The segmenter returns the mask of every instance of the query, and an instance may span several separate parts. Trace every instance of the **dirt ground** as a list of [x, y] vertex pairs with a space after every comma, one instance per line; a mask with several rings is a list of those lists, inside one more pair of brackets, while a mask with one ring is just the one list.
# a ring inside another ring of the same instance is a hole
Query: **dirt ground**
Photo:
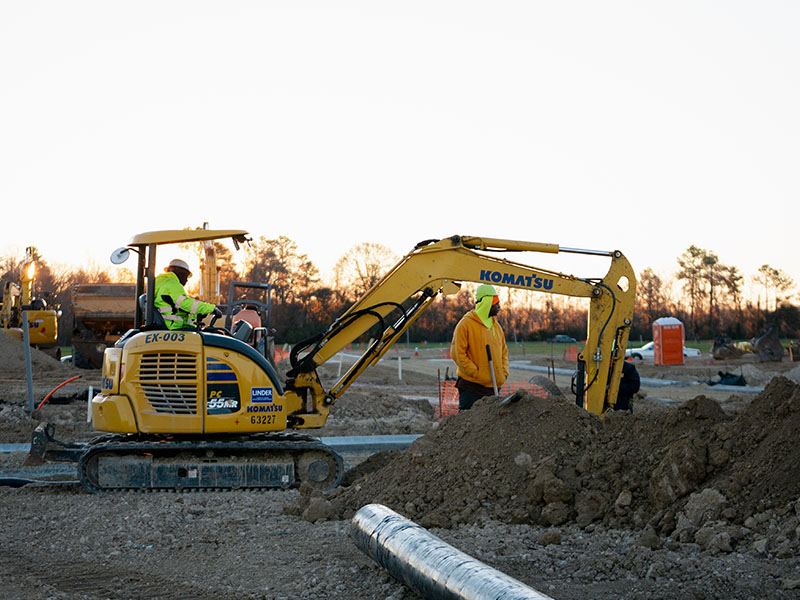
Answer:
[[[601, 419], [580, 410], [568, 397], [570, 362], [554, 357], [513, 355], [512, 380], [542, 378], [552, 366], [560, 394], [530, 395], [503, 407], [495, 396], [479, 401], [472, 410], [436, 422], [437, 379], [454, 368], [439, 352], [422, 348], [418, 357], [408, 353], [398, 369], [397, 355], [368, 370], [339, 400], [320, 436], [413, 433], [422, 435], [409, 449], [352, 460], [344, 486], [324, 494], [302, 490], [255, 492], [89, 494], [76, 484], [0, 487], [2, 510], [0, 578], [1, 597], [19, 600], [133, 598], [197, 599], [292, 598], [414, 599], [419, 598], [356, 548], [349, 535], [350, 517], [363, 505], [377, 501], [417, 522], [453, 546], [554, 598], [800, 598], [800, 465], [797, 434], [800, 423], [800, 363], [739, 361], [711, 364], [706, 356], [672, 368], [637, 363], [644, 381], [633, 414], [612, 413]], [[100, 388], [100, 372], [74, 370], [34, 351], [33, 392], [36, 406], [60, 383], [78, 374], [81, 378], [59, 389], [41, 408], [29, 414], [22, 347], [0, 335], [0, 443], [26, 443], [37, 422], [53, 422], [60, 440], [87, 440], [94, 435], [86, 421], [88, 387]], [[743, 375], [749, 387], [738, 390], [709, 385], [721, 370]], [[17, 474], [26, 453], [0, 453], [0, 471]], [[335, 361], [320, 370], [324, 382], [333, 383], [340, 367]]]

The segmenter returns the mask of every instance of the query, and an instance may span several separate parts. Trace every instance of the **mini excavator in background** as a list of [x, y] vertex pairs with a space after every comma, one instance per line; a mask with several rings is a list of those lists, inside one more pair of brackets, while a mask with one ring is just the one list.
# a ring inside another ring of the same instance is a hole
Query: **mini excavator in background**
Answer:
[[45, 300], [34, 296], [36, 265], [32, 246], [28, 247], [21, 269], [20, 282], [6, 281], [3, 287], [2, 303], [0, 303], [0, 328], [16, 339], [22, 341], [24, 337], [23, 326], [23, 315], [27, 315], [28, 329], [28, 337], [30, 345], [60, 360], [60, 349], [57, 343], [59, 311], [48, 308]]
[[[112, 262], [121, 262], [131, 250], [138, 255], [137, 304], [134, 327], [104, 354], [101, 391], [91, 401], [93, 427], [105, 434], [79, 448], [78, 469], [82, 485], [91, 492], [119, 490], [185, 490], [290, 487], [305, 482], [322, 490], [336, 486], [343, 475], [342, 458], [319, 440], [297, 430], [322, 428], [335, 401], [366, 368], [375, 364], [438, 296], [458, 293], [460, 282], [468, 281], [589, 299], [588, 336], [577, 360], [576, 403], [601, 416], [615, 404], [634, 306], [635, 274], [622, 252], [571, 249], [552, 244], [464, 236], [422, 241], [402, 259], [372, 288], [323, 332], [292, 347], [290, 365], [285, 381], [280, 380], [271, 362], [252, 345], [253, 329], [244, 319], [228, 329], [211, 324], [184, 330], [166, 330], [153, 307], [157, 246], [229, 238], [237, 245], [249, 241], [244, 230], [151, 231], [134, 237], [128, 246], [113, 253]], [[496, 256], [492, 252], [582, 253], [610, 257], [610, 269], [602, 279], [585, 279], [533, 267]], [[348, 370], [327, 390], [316, 369], [376, 325], [381, 332]], [[30, 452], [46, 458], [43, 441], [34, 434]]]

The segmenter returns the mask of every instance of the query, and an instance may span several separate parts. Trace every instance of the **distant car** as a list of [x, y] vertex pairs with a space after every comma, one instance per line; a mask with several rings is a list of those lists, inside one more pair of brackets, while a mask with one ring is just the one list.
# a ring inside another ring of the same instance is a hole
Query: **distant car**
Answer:
[[547, 340], [547, 343], [576, 343], [576, 339], [572, 337], [563, 334], [559, 334]]
[[[625, 354], [626, 358], [632, 357], [636, 360], [643, 360], [645, 359], [654, 360], [654, 342], [650, 342], [639, 348], [627, 349]], [[696, 357], [701, 355], [700, 350], [693, 348], [688, 348], [684, 346], [683, 351], [684, 357]]]

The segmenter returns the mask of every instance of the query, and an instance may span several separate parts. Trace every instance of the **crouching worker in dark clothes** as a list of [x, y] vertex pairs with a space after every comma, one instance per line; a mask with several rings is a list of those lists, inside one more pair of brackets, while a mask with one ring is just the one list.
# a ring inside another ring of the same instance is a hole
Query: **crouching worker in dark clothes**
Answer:
[[634, 364], [629, 361], [623, 361], [622, 376], [620, 381], [617, 399], [614, 410], [625, 410], [633, 412], [633, 396], [640, 390], [640, 377]]

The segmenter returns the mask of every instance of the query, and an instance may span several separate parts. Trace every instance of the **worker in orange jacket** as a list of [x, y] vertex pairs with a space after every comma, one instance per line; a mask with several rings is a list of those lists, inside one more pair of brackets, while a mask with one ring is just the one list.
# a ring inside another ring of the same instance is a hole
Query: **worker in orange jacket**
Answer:
[[[458, 368], [456, 387], [459, 391], [459, 410], [467, 410], [480, 398], [494, 394], [494, 384], [499, 389], [507, 379], [509, 371], [508, 351], [503, 330], [495, 317], [500, 309], [499, 296], [494, 287], [488, 284], [481, 284], [476, 291], [476, 306], [461, 318], [455, 329], [451, 349], [451, 355]], [[494, 371], [494, 379], [490, 367], [490, 353]]]

